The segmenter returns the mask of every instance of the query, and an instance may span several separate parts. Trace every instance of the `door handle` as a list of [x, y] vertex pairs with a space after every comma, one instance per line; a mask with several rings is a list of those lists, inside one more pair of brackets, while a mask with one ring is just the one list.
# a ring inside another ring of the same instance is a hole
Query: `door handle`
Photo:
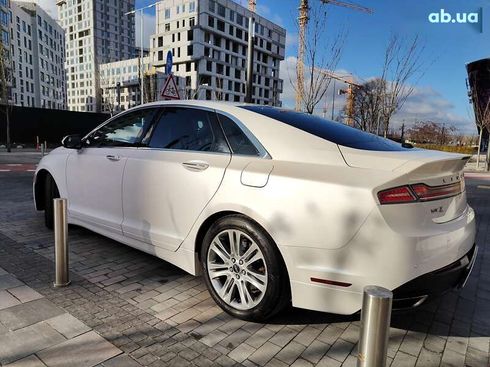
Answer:
[[181, 164], [187, 169], [193, 171], [202, 171], [206, 170], [209, 166], [210, 165], [206, 162], [202, 161], [188, 161]]
[[106, 155], [106, 158], [111, 161], [119, 161], [121, 157], [117, 155]]

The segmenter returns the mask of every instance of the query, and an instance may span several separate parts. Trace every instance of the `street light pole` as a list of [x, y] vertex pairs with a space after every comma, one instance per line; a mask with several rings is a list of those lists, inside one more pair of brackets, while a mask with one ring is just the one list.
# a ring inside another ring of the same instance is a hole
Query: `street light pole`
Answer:
[[155, 7], [160, 1], [154, 3], [144, 7], [127, 12], [125, 15], [136, 14], [136, 12], [140, 12], [140, 95], [141, 97], [140, 104], [144, 104], [144, 71], [143, 60], [144, 56], [143, 47], [144, 35], [143, 37], [144, 23], [144, 10], [150, 8]]
[[248, 46], [247, 59], [247, 75], [246, 90], [245, 103], [252, 103], [253, 89], [253, 67], [254, 45], [254, 38], [255, 24], [252, 14], [249, 18]]

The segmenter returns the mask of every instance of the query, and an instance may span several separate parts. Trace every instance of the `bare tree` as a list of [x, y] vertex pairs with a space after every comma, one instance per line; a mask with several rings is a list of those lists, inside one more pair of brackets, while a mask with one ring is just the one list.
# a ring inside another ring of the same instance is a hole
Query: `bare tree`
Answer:
[[422, 69], [423, 63], [421, 58], [424, 48], [420, 43], [419, 37], [415, 36], [411, 39], [404, 39], [397, 35], [393, 35], [389, 41], [385, 51], [384, 62], [378, 90], [377, 93], [377, 98], [381, 108], [378, 108], [378, 120], [381, 125], [382, 122], [383, 132], [385, 136], [388, 130], [391, 118], [395, 113], [401, 109], [408, 98], [413, 92], [416, 84], [423, 74]]
[[225, 98], [225, 94], [223, 89], [224, 83], [224, 82], [223, 78], [216, 77], [216, 87], [214, 91], [215, 96], [215, 100], [219, 101], [223, 101]]
[[368, 81], [354, 91], [354, 107], [353, 120], [358, 128], [377, 134], [382, 132], [385, 137], [389, 130], [392, 116], [402, 108], [406, 101], [414, 91], [417, 82], [423, 74], [422, 68], [423, 64], [421, 57], [424, 48], [420, 43], [418, 36], [414, 36], [410, 41], [393, 34], [386, 47], [383, 64], [380, 76]]
[[110, 113], [111, 116], [113, 116], [115, 111], [116, 87], [114, 80], [109, 77], [111, 76], [105, 76], [100, 68], [97, 74], [97, 76], [99, 83], [99, 98], [101, 106], [102, 112], [106, 111]]
[[[375, 134], [378, 126], [378, 117], [381, 116], [381, 105], [379, 95], [381, 91], [385, 89], [384, 81], [379, 78], [377, 78], [363, 84], [360, 88], [355, 88], [353, 92], [353, 109], [352, 118], [355, 127]], [[344, 113], [347, 113], [347, 105], [344, 108]]]
[[145, 91], [144, 95], [145, 99], [145, 103], [153, 102], [157, 101], [159, 96], [158, 81], [159, 79], [158, 74], [155, 70], [151, 70], [149, 71], [144, 73], [144, 85]]
[[4, 46], [2, 42], [0, 42], [0, 107], [2, 112], [5, 116], [6, 124], [6, 143], [7, 151], [11, 153], [11, 140], [10, 121], [13, 104], [11, 99], [9, 87], [10, 77], [10, 69], [9, 64], [10, 60], [8, 52], [10, 52]]
[[410, 140], [417, 143], [428, 144], [447, 145], [457, 139], [457, 130], [455, 126], [450, 124], [441, 124], [431, 121], [418, 121], [407, 130], [407, 134]]
[[198, 75], [197, 86], [195, 89], [193, 88], [189, 85], [186, 86], [182, 98], [187, 100], [194, 99], [199, 99], [202, 90], [205, 90], [205, 87], [209, 85], [206, 83], [204, 83], [204, 79], [202, 75]]
[[303, 83], [303, 88], [301, 88], [301, 80], [295, 80], [289, 75], [290, 82], [295, 92], [299, 97], [304, 110], [310, 114], [314, 112], [315, 107], [320, 103], [327, 91], [332, 79], [329, 72], [335, 70], [340, 60], [345, 39], [345, 33], [341, 30], [330, 43], [324, 38], [327, 33], [327, 14], [325, 10], [321, 10], [318, 5], [309, 10], [309, 18], [306, 30], [299, 42], [303, 42], [305, 59], [304, 62], [305, 73]]

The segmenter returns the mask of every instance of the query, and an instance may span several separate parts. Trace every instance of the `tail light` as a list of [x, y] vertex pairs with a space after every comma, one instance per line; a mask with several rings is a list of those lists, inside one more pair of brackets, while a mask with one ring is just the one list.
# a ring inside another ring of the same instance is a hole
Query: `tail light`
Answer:
[[422, 183], [418, 184], [401, 186], [385, 190], [378, 192], [378, 198], [381, 204], [395, 204], [417, 202], [423, 202], [442, 199], [458, 195], [464, 191], [464, 178], [461, 181], [446, 185], [436, 186], [430, 186]]

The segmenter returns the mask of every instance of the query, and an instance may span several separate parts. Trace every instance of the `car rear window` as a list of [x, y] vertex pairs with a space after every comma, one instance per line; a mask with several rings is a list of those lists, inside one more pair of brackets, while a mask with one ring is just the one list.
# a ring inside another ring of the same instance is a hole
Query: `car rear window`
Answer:
[[276, 120], [304, 131], [311, 134], [342, 146], [363, 150], [378, 151], [403, 151], [409, 148], [403, 148], [399, 143], [347, 126], [341, 123], [330, 121], [317, 116], [285, 109], [267, 106], [259, 106], [248, 105], [240, 107]]

